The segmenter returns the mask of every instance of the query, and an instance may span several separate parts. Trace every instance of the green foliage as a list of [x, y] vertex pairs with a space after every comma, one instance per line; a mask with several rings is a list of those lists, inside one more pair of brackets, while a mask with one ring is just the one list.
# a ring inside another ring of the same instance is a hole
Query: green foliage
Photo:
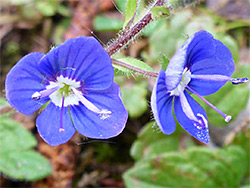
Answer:
[[7, 105], [8, 103], [5, 99], [0, 97], [0, 107], [3, 106]]
[[139, 137], [133, 144], [131, 148], [131, 156], [137, 161], [145, 159], [148, 159], [152, 157], [165, 152], [174, 151], [178, 150], [179, 146], [179, 137], [180, 133], [176, 132], [171, 135], [166, 135], [162, 133], [159, 129], [155, 130], [152, 127], [157, 124], [155, 122], [151, 122], [147, 124], [146, 124], [144, 128], [141, 131], [138, 136]]
[[168, 59], [163, 53], [161, 56], [161, 62], [162, 66], [161, 69], [166, 70], [167, 67], [170, 60], [171, 59]]
[[236, 63], [239, 59], [238, 46], [235, 40], [230, 36], [226, 34], [226, 27], [221, 27], [221, 25], [226, 25], [229, 23], [224, 20], [217, 17], [213, 17], [209, 14], [199, 15], [194, 14], [191, 10], [185, 10], [187, 11], [182, 11], [177, 14], [172, 16], [171, 19], [167, 20], [162, 19], [152, 23], [144, 32], [144, 35], [149, 37], [149, 53], [147, 52], [142, 54], [147, 62], [158, 62], [160, 58], [160, 54], [164, 54], [168, 57], [172, 57], [176, 51], [185, 41], [188, 37], [200, 30], [205, 30], [213, 34], [215, 38], [220, 40], [229, 48]]
[[177, 9], [185, 8], [189, 6], [193, 6], [198, 2], [200, 1], [198, 0], [187, 0], [189, 1], [185, 0], [168, 0], [169, 5], [173, 6], [172, 7], [172, 8]]
[[40, 12], [45, 16], [52, 16], [56, 14], [57, 12], [65, 16], [70, 16], [70, 12], [69, 9], [68, 9], [62, 5], [61, 5], [59, 1], [51, 0], [39, 0], [36, 2], [36, 6], [39, 12]]
[[147, 86], [147, 82], [143, 81], [142, 82], [135, 84], [129, 84], [123, 85], [121, 86], [121, 90], [123, 102], [125, 106], [128, 111], [129, 116], [132, 118], [137, 118], [139, 117], [147, 110], [148, 104], [147, 98], [146, 98], [148, 94]]
[[178, 152], [166, 152], [162, 154], [154, 156], [146, 160], [137, 162], [135, 166], [127, 171], [123, 176], [127, 188], [134, 187], [148, 187], [152, 188], [175, 187], [235, 187], [239, 186], [247, 169], [247, 159], [245, 151], [239, 147], [234, 146], [222, 149], [211, 149], [203, 147], [197, 147], [191, 148], [186, 151]]
[[109, 31], [117, 31], [121, 29], [122, 29], [123, 23], [123, 21], [118, 19], [112, 18], [106, 17], [108, 16], [101, 15], [97, 15], [94, 19], [94, 29], [99, 32], [104, 31], [102, 32]]
[[153, 7], [151, 11], [152, 15], [152, 18], [155, 20], [162, 19], [160, 18], [165, 18], [170, 16], [170, 12], [168, 8], [164, 7]]
[[137, 5], [137, 0], [127, 0], [127, 3], [125, 15], [125, 19], [123, 27], [124, 28], [130, 23], [131, 25], [130, 21], [134, 22], [133, 21], [134, 17], [135, 17]]
[[11, 177], [19, 180], [34, 181], [45, 177], [51, 174], [52, 170], [50, 165], [48, 161], [44, 157], [38, 153], [32, 150], [37, 144], [36, 140], [30, 132], [25, 129], [20, 125], [14, 121], [4, 116], [0, 116], [0, 157], [1, 155], [0, 162], [0, 171], [5, 174]]

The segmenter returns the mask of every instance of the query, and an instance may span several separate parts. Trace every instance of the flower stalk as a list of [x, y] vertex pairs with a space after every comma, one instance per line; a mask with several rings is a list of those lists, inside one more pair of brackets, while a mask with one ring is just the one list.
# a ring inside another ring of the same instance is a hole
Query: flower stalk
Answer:
[[131, 70], [147, 76], [154, 77], [158, 78], [156, 77], [158, 77], [158, 73], [146, 71], [141, 69], [125, 63], [117, 60], [116, 59], [112, 59], [112, 64], [115, 64]]
[[[123, 32], [111, 45], [106, 48], [106, 50], [110, 56], [114, 55], [116, 53], [121, 49], [127, 45], [130, 41], [134, 39], [136, 35], [142, 31], [151, 21], [153, 21], [152, 15], [151, 12], [151, 8], [148, 13], [133, 26], [129, 29]], [[156, 6], [163, 6], [165, 2], [165, 0], [157, 0], [153, 6], [152, 8]]]

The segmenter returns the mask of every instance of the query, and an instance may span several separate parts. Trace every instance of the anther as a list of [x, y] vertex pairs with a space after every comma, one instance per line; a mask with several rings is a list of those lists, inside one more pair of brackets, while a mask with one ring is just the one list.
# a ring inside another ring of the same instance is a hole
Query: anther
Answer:
[[32, 100], [39, 100], [44, 97], [46, 97], [50, 95], [59, 89], [61, 88], [58, 86], [56, 87], [55, 87], [48, 89], [43, 90], [39, 92], [36, 92], [31, 96]]
[[225, 121], [228, 122], [231, 120], [231, 116], [227, 115], [217, 108], [212, 104], [206, 100], [206, 99], [201, 96], [187, 85], [186, 84], [187, 89], [191, 92], [195, 94], [197, 96], [212, 108], [217, 112], [223, 117], [224, 117]]
[[232, 80], [232, 84], [236, 85], [248, 82], [250, 80], [247, 78], [243, 78], [239, 79], [234, 79]]
[[39, 92], [35, 92], [32, 96], [32, 100], [36, 100], [36, 101], [40, 99], [41, 98], [41, 94]]

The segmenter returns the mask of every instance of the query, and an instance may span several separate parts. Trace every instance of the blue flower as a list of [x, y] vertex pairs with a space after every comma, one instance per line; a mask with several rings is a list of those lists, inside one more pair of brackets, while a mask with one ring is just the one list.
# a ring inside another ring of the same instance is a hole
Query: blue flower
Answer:
[[104, 139], [116, 136], [121, 133], [125, 126], [128, 115], [126, 110], [122, 102], [119, 87], [113, 80], [114, 73], [110, 58], [108, 54], [98, 42], [92, 37], [77, 37], [79, 38], [70, 39], [48, 52], [46, 55], [42, 53], [30, 53], [24, 57], [11, 69], [6, 78], [6, 98], [11, 105], [21, 113], [28, 115], [33, 113], [45, 104], [49, 103], [42, 113], [36, 118], [36, 124], [39, 134], [49, 145], [54, 146], [67, 142], [74, 134], [76, 130], [81, 134], [87, 137], [99, 139]]
[[174, 132], [176, 126], [172, 108], [173, 105], [176, 118], [182, 127], [195, 138], [202, 142], [207, 143], [209, 142], [209, 133], [207, 116], [205, 110], [190, 96], [189, 92], [195, 94], [224, 117], [226, 122], [230, 121], [231, 117], [225, 114], [207, 101], [202, 97], [217, 92], [228, 80], [234, 84], [240, 84], [248, 81], [248, 78], [240, 79], [235, 79], [230, 77], [234, 71], [235, 67], [231, 53], [227, 47], [218, 40], [214, 39], [212, 35], [205, 31], [200, 31], [189, 38], [175, 54], [170, 61], [166, 71], [160, 70], [157, 82], [153, 90], [151, 98], [151, 106], [157, 124], [163, 133], [168, 135]]

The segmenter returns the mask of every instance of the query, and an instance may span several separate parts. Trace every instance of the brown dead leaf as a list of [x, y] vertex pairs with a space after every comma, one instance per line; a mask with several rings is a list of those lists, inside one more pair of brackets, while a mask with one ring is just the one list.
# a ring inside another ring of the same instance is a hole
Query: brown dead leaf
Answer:
[[52, 147], [50, 146], [41, 139], [39, 135], [37, 136], [38, 138], [38, 151], [47, 158], [50, 162], [52, 166], [53, 171], [52, 175], [40, 181], [34, 182], [33, 185], [34, 187], [41, 188], [53, 187], [54, 188], [72, 188], [73, 178], [75, 174], [75, 168], [77, 159], [80, 152], [80, 146], [75, 143], [79, 142], [80, 136], [76, 133], [71, 140], [64, 144], [57, 146]]
[[114, 8], [114, 6], [111, 0], [89, 0], [79, 1], [71, 0], [70, 2], [71, 8], [73, 12], [73, 16], [71, 24], [68, 30], [65, 35], [65, 40], [69, 39], [70, 38], [77, 37], [82, 35], [87, 36], [91, 35], [91, 31], [93, 28], [93, 18], [98, 14], [103, 11], [109, 10]]

